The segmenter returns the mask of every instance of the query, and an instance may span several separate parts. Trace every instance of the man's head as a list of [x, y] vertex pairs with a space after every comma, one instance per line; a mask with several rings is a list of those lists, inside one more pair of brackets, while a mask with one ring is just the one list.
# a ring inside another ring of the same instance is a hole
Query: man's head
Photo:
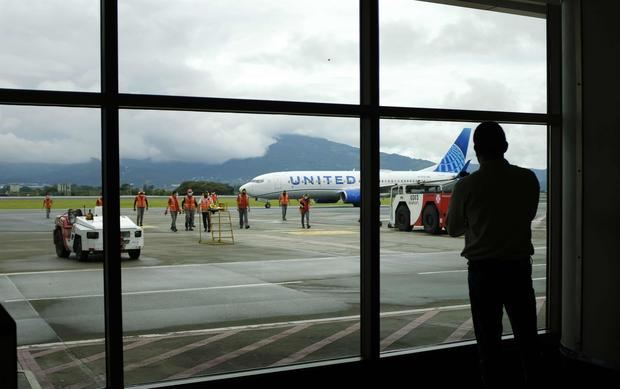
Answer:
[[173, 191], [172, 194], [173, 196], [177, 196], [178, 192], [177, 191]]
[[286, 195], [287, 193], [286, 189], [285, 191], [284, 189], [283, 194]]
[[187, 195], [190, 196], [194, 195], [193, 194], [193, 192], [191, 188], [190, 187], [187, 191]]
[[246, 189], [245, 188], [241, 190], [243, 191], [240, 193], [245, 194], [246, 194]]
[[477, 157], [479, 161], [493, 160], [502, 158], [508, 147], [506, 140], [505, 134], [502, 128], [498, 123], [489, 121], [490, 122], [483, 122], [476, 127], [473, 137], [474, 147]]

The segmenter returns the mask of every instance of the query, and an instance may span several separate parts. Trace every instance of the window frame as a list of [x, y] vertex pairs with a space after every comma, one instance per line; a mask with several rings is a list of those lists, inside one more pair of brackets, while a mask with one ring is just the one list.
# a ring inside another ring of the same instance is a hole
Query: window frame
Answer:
[[[120, 230], [120, 201], [117, 195], [120, 183], [119, 134], [119, 109], [162, 110], [347, 117], [360, 118], [360, 151], [362, 192], [360, 250], [361, 357], [271, 369], [263, 369], [249, 373], [195, 378], [174, 382], [175, 387], [188, 387], [205, 381], [224, 380], [242, 375], [281, 373], [336, 364], [346, 367], [357, 361], [375, 363], [384, 355], [380, 351], [379, 225], [372, 220], [378, 220], [380, 208], [376, 201], [368, 200], [379, 197], [379, 119], [478, 122], [488, 120], [516, 124], [547, 125], [548, 157], [547, 301], [547, 333], [556, 334], [560, 331], [561, 259], [561, 129], [561, 6], [555, 1], [537, 4], [506, 0], [498, 8], [497, 1], [422, 0], [467, 7], [480, 8], [547, 18], [547, 113], [531, 113], [383, 106], [379, 102], [379, 0], [359, 0], [360, 28], [359, 35], [360, 103], [356, 104], [322, 103], [249, 99], [174, 96], [119, 93], [118, 66], [118, 0], [100, 0], [101, 40], [101, 92], [80, 92], [16, 89], [0, 89], [0, 105], [85, 107], [96, 108], [101, 110], [102, 174], [103, 196], [106, 205], [103, 215], [107, 221], [104, 227], [104, 281], [106, 360], [106, 388], [124, 387], [121, 275], [121, 263], [114, 259], [120, 257], [120, 235], [109, 232]], [[150, 383], [148, 387], [167, 387], [173, 383]]]

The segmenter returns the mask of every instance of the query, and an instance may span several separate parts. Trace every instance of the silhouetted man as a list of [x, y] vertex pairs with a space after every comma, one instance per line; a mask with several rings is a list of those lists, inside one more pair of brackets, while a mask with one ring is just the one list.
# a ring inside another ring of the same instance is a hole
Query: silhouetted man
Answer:
[[509, 164], [503, 157], [508, 147], [503, 129], [496, 122], [483, 122], [476, 128], [473, 139], [475, 152], [481, 169], [458, 181], [454, 188], [448, 216], [448, 231], [451, 236], [465, 235], [465, 246], [461, 255], [468, 259], [468, 283], [475, 334], [478, 344], [482, 377], [487, 387], [501, 387], [512, 380], [501, 374], [501, 343], [503, 307], [507, 311], [515, 337], [520, 349], [524, 371], [524, 380], [527, 386], [534, 383], [538, 360], [538, 352], [536, 343], [537, 329], [536, 305], [531, 276], [531, 256], [534, 252], [531, 240], [531, 223], [536, 215], [540, 190], [538, 180], [532, 171]]

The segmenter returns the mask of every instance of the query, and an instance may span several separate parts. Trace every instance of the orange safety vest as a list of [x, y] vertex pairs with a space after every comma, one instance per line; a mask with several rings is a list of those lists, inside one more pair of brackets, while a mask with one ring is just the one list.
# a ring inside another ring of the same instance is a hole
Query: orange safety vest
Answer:
[[146, 206], [146, 196], [144, 195], [140, 195], [136, 196], [135, 200], [137, 203], [137, 207], [140, 208], [145, 208]]
[[249, 206], [249, 197], [246, 193], [246, 195], [239, 194], [237, 198], [237, 204], [238, 208], [243, 209], [248, 208]]
[[303, 213], [309, 212], [310, 206], [310, 199], [305, 200], [303, 197], [299, 199], [300, 209]]
[[51, 209], [52, 208], [53, 200], [50, 198], [45, 198], [43, 203], [45, 208]]
[[212, 202], [216, 204], [218, 203], [218, 199], [216, 194], [212, 194], [211, 197]]
[[287, 193], [286, 195], [280, 194], [279, 199], [279, 203], [282, 205], [288, 205], [289, 202], [289, 198]]
[[103, 206], [103, 200], [101, 197], [97, 199], [96, 202], [96, 206]]
[[186, 196], [185, 198], [184, 209], [189, 210], [194, 210], [196, 206], [194, 197], [192, 196]]
[[173, 196], [170, 196], [168, 200], [168, 209], [172, 212], [178, 212], [180, 209], [178, 198]]
[[212, 200], [210, 197], [203, 197], [200, 202], [200, 207], [202, 211], [208, 210], [211, 204]]

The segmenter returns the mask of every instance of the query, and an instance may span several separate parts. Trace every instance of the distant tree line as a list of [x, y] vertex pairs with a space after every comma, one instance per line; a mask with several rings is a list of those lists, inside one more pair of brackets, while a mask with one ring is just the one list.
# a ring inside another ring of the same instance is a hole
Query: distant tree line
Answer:
[[222, 195], [229, 195], [234, 194], [235, 188], [227, 184], [207, 181], [185, 181], [180, 184], [175, 190], [179, 192], [179, 194], [185, 194], [190, 187], [195, 194], [201, 194], [206, 191], [211, 192], [215, 192]]
[[[22, 186], [17, 193], [11, 193], [9, 184], [0, 188], [0, 195], [37, 196], [44, 196], [48, 193], [54, 196], [98, 196], [102, 191], [101, 186], [75, 185], [70, 185], [70, 193], [59, 192], [56, 185], [50, 186], [36, 187]], [[225, 195], [234, 193], [235, 188], [227, 184], [207, 181], [184, 181], [175, 189], [181, 194], [185, 194], [190, 187], [194, 193], [201, 194], [205, 191], [214, 192]], [[168, 195], [173, 191], [168, 188], [157, 188], [152, 185], [135, 186], [128, 183], [122, 183], [119, 189], [120, 195], [135, 195], [139, 191], [144, 191], [148, 195]]]

